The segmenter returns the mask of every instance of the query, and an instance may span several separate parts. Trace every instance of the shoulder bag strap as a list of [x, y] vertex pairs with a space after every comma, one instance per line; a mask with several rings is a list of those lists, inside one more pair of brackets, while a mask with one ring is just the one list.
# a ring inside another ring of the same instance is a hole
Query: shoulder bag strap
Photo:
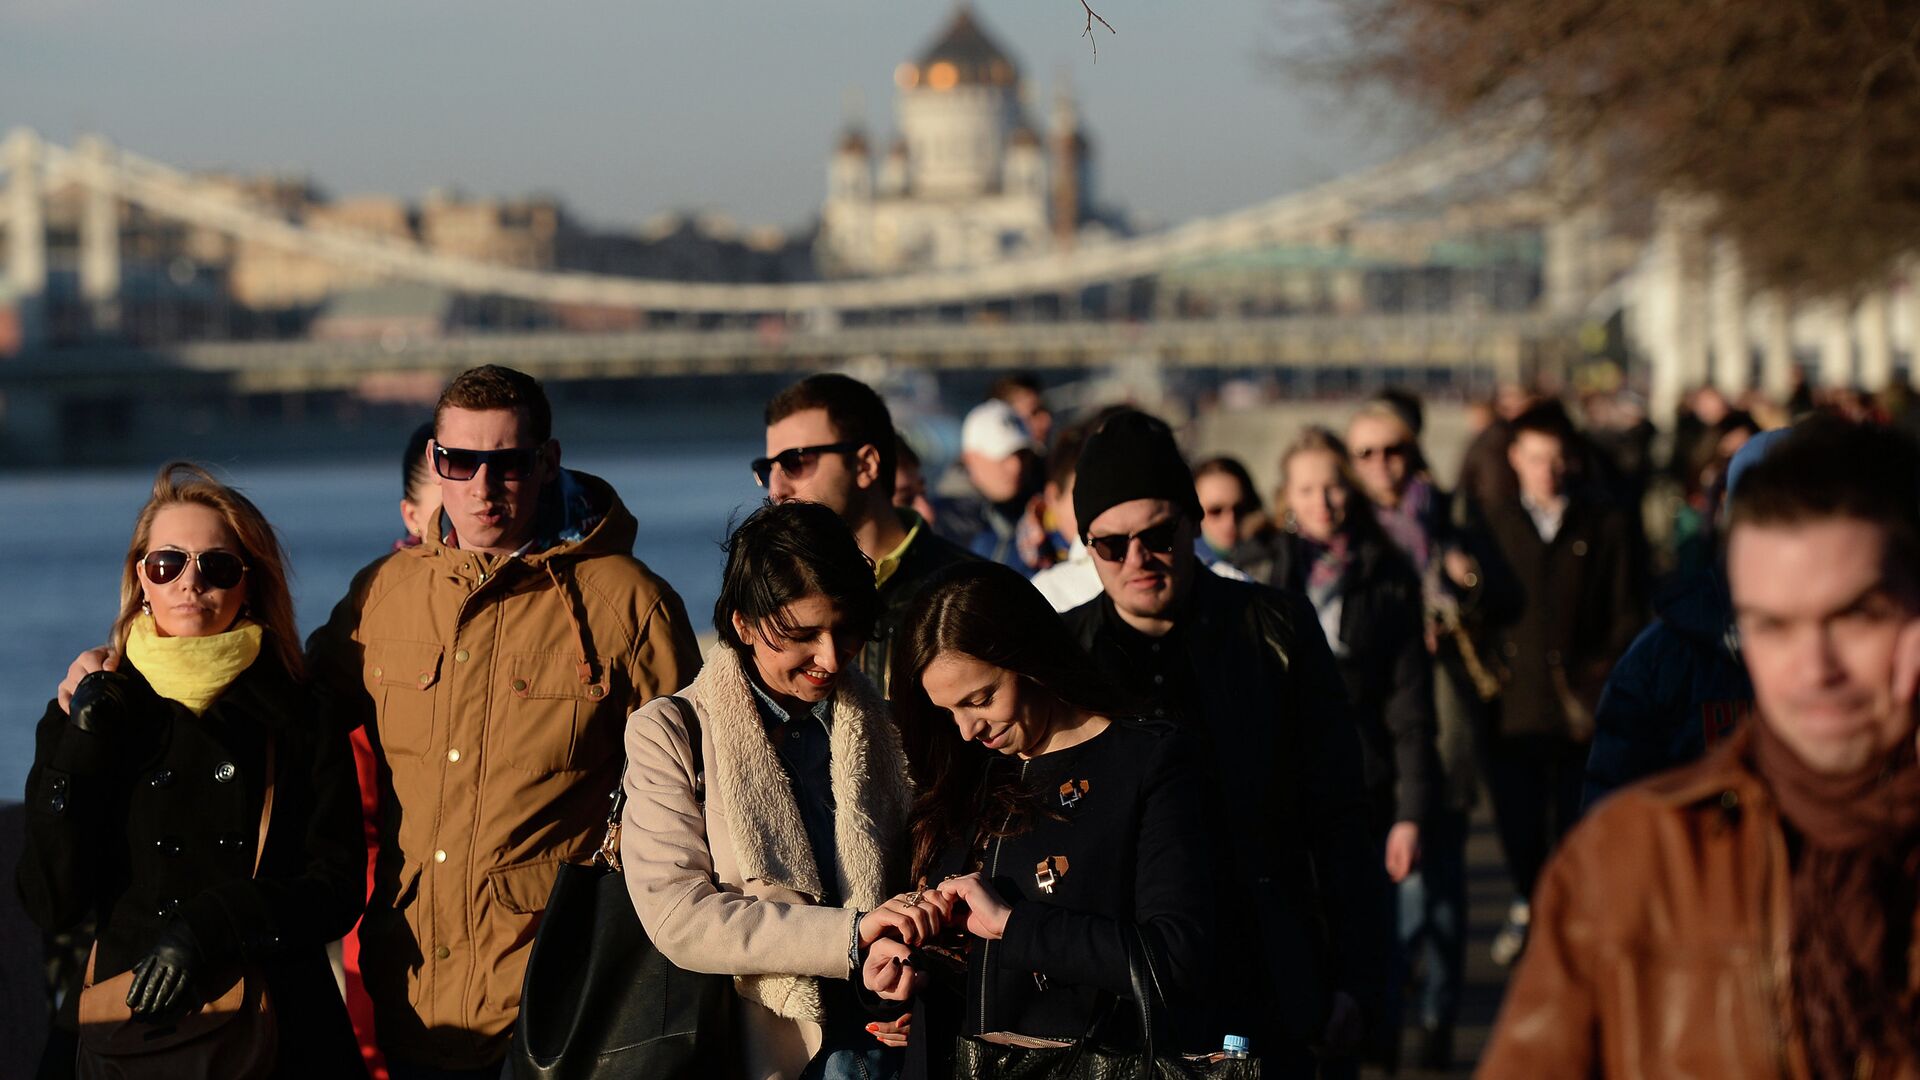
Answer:
[[[594, 864], [616, 871], [622, 870], [619, 851], [621, 827], [626, 799], [623, 785], [617, 781], [609, 797], [610, 807], [601, 844], [593, 857]], [[680, 712], [686, 730], [693, 767], [694, 792], [697, 804], [704, 808], [705, 800], [704, 765], [702, 754], [700, 728], [696, 712], [686, 699], [678, 695], [669, 695], [670, 699]], [[622, 773], [626, 766], [623, 759]]]

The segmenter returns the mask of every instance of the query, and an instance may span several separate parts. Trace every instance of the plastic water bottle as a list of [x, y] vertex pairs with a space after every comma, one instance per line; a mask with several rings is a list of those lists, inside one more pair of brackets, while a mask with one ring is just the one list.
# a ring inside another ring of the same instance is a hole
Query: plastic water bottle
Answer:
[[1222, 1058], [1232, 1060], [1245, 1060], [1250, 1058], [1250, 1043], [1247, 1037], [1236, 1035], [1226, 1035], [1223, 1040], [1222, 1053]]

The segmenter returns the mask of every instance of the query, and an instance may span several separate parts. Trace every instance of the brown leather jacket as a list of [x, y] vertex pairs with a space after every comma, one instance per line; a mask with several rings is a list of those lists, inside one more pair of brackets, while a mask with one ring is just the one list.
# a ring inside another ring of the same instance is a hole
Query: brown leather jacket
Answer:
[[390, 1060], [461, 1070], [500, 1061], [517, 1013], [527, 955], [560, 865], [588, 857], [603, 834], [609, 796], [620, 778], [626, 712], [691, 680], [701, 658], [680, 597], [630, 554], [638, 524], [605, 482], [576, 472], [573, 477], [605, 515], [581, 537], [532, 555], [495, 558], [446, 547], [433, 529], [423, 544], [393, 553], [360, 573], [329, 622], [309, 640], [309, 663], [323, 716], [344, 727], [368, 727], [383, 768], [381, 854], [361, 932], [363, 977], [374, 1003], [380, 1043]]
[[[1533, 903], [1532, 934], [1477, 1076], [1496, 1080], [1602, 1076], [1635, 1080], [1737, 1080], [1762, 1077], [1812, 1079], [1793, 1013], [1789, 964], [1789, 866], [1786, 840], [1770, 790], [1750, 765], [1751, 730], [1744, 728], [1704, 760], [1621, 791], [1603, 802], [1567, 839], [1540, 880]], [[1876, 1080], [1916, 1080], [1920, 1063], [1862, 1060], [1854, 1076]], [[1908, 963], [1909, 979], [1920, 979], [1920, 932]]]

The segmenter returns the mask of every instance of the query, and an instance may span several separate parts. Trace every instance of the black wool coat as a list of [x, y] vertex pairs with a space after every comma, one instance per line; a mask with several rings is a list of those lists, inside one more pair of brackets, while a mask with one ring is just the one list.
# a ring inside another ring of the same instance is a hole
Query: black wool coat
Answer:
[[[97, 922], [96, 981], [127, 970], [148, 953], [161, 929], [177, 918], [186, 921], [213, 972], [244, 964], [263, 972], [279, 1026], [278, 1076], [364, 1076], [364, 1067], [324, 947], [350, 931], [365, 905], [366, 853], [356, 776], [346, 732], [322, 729], [304, 688], [265, 650], [200, 716], [156, 694], [129, 662], [119, 669], [135, 678], [133, 702], [105, 736], [81, 731], [51, 702], [36, 731], [36, 755], [27, 783], [28, 835], [16, 882], [27, 913], [43, 930], [65, 930], [92, 916]], [[274, 742], [274, 805], [257, 878], [254, 871], [268, 737]], [[69, 998], [55, 1022], [70, 1032], [77, 1024], [77, 1000]]]
[[1353, 995], [1373, 1017], [1385, 1005], [1387, 884], [1364, 784], [1360, 741], [1331, 652], [1304, 595], [1197, 571], [1173, 633], [1142, 648], [1104, 594], [1064, 615], [1067, 625], [1101, 668], [1147, 705], [1147, 715], [1167, 719], [1199, 739], [1211, 782], [1210, 809], [1217, 836], [1225, 838], [1215, 862], [1224, 1032], [1254, 1037], [1257, 1045], [1301, 1050], [1322, 1028], [1335, 990]]
[[[1424, 605], [1420, 581], [1408, 559], [1382, 535], [1355, 537], [1352, 561], [1340, 609], [1339, 634], [1344, 654], [1335, 657], [1361, 737], [1366, 786], [1379, 823], [1422, 821], [1433, 806], [1440, 784], [1433, 691], [1433, 661], [1425, 646]], [[1312, 566], [1303, 541], [1294, 533], [1279, 533], [1266, 545], [1265, 582], [1275, 587], [1301, 591]]]
[[1529, 514], [1516, 496], [1488, 509], [1487, 524], [1517, 591], [1515, 611], [1491, 634], [1507, 678], [1498, 709], [1498, 736], [1553, 735], [1584, 741], [1592, 737], [1592, 717], [1609, 671], [1635, 637], [1645, 620], [1636, 532], [1624, 511], [1595, 496], [1577, 492], [1571, 499], [1553, 541], [1543, 541]]
[[1125, 933], [1135, 926], [1149, 949], [1172, 1018], [1161, 1036], [1177, 1040], [1167, 1051], [1217, 1048], [1219, 1035], [1205, 1030], [1194, 1007], [1212, 988], [1214, 901], [1210, 864], [1215, 841], [1205, 798], [1207, 772], [1190, 739], [1168, 726], [1122, 718], [1085, 743], [1026, 761], [997, 757], [989, 763], [989, 785], [1013, 779], [1038, 797], [1041, 808], [1025, 831], [1000, 839], [956, 838], [931, 879], [978, 870], [1012, 908], [1002, 940], [969, 940], [965, 978], [940, 978], [916, 1000], [907, 1077], [950, 1077], [954, 1036], [992, 1031], [1075, 1039], [1099, 1021], [1098, 1038], [1118, 1048], [1140, 1045], [1133, 1006], [1113, 1001], [1131, 994]]

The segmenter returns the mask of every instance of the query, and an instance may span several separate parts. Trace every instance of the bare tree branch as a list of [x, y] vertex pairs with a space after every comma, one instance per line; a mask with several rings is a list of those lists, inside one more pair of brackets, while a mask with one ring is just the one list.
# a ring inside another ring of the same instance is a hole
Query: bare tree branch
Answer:
[[1109, 22], [1092, 9], [1089, 0], [1081, 0], [1087, 17], [1083, 36], [1090, 40], [1094, 56], [1097, 62], [1097, 42], [1094, 38], [1093, 31], [1093, 24], [1096, 20], [1111, 33], [1117, 33]]

